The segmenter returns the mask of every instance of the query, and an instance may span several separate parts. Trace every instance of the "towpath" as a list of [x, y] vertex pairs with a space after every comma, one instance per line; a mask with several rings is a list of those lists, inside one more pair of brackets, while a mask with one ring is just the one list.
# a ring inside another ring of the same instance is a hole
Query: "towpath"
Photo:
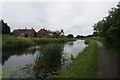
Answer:
[[98, 41], [96, 41], [98, 46], [99, 52], [99, 68], [98, 73], [100, 78], [119, 78], [120, 80], [120, 57], [119, 57], [115, 55], [114, 54], [114, 53], [107, 48], [101, 43]]

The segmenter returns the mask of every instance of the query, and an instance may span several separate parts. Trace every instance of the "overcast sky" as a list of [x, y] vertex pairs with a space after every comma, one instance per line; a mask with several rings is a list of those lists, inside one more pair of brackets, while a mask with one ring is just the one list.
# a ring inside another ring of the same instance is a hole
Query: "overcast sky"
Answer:
[[2, 4], [2, 11], [0, 11], [0, 16], [2, 12], [2, 17], [0, 17], [1, 18], [6, 22], [7, 22], [10, 27], [11, 27], [11, 31], [15, 30], [13, 29], [24, 28], [33, 28], [37, 31], [41, 29], [41, 28], [45, 28], [53, 31], [63, 29], [65, 33], [66, 34], [70, 34], [70, 33], [75, 35], [76, 36], [77, 34], [81, 35], [85, 35], [92, 34], [93, 32], [93, 30], [92, 25], [100, 20], [104, 17], [108, 15], [108, 9], [109, 11], [112, 7], [116, 7], [116, 6], [118, 3], [118, 1], [112, 2], [96, 2], [92, 1], [94, 2], [13, 2], [7, 3], [9, 2], [3, 3]]

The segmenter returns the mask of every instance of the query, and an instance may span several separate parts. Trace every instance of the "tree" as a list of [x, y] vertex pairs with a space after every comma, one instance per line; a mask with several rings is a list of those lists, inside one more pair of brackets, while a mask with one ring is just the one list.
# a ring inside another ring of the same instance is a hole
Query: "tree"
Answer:
[[109, 10], [109, 15], [108, 16], [104, 18], [100, 21], [97, 23], [93, 25], [94, 31], [93, 35], [96, 36], [104, 37], [107, 42], [110, 43], [112, 44], [110, 45], [112, 45], [119, 48], [118, 51], [120, 48], [120, 44], [119, 46], [120, 42], [120, 1], [117, 6], [117, 8], [111, 8], [111, 10]]
[[62, 29], [60, 30], [56, 30], [58, 31], [53, 32], [54, 37], [57, 38], [58, 38], [64, 35], [64, 30]]
[[83, 38], [83, 35], [77, 35], [76, 37], [77, 39], [82, 38]]
[[94, 37], [98, 36], [98, 32], [93, 32], [93, 36], [96, 36]]
[[26, 32], [25, 35], [26, 39], [28, 36], [28, 34]]
[[2, 26], [2, 34], [9, 34], [10, 32], [10, 28], [7, 24], [6, 22], [5, 24], [3, 20], [1, 20], [0, 23], [0, 29]]
[[54, 32], [53, 33], [53, 34], [55, 38], [59, 38], [60, 36], [60, 31], [56, 31]]
[[92, 37], [94, 35], [87, 35], [87, 37]]
[[73, 38], [74, 37], [73, 34], [68, 34], [67, 37], [69, 38]]
[[63, 34], [64, 36], [64, 30], [62, 28], [60, 32], [62, 36]]

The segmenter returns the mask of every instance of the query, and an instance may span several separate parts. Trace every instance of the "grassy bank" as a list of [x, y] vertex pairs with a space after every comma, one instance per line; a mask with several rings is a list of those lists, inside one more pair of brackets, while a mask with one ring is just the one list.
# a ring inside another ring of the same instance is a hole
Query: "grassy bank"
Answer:
[[2, 37], [2, 48], [3, 50], [8, 49], [19, 49], [28, 47], [32, 46], [36, 44], [52, 43], [63, 43], [69, 41], [73, 41], [77, 39], [73, 38], [26, 38], [14, 36], [4, 35]]
[[70, 67], [69, 68], [65, 68], [65, 69], [61, 71], [59, 76], [56, 77], [59, 78], [96, 78], [97, 76], [98, 62], [98, 49], [96, 43], [92, 40], [91, 39], [89, 44], [88, 47], [86, 47], [84, 51], [78, 55], [79, 56], [72, 61], [74, 62], [72, 62]]
[[26, 38], [18, 37], [17, 37], [5, 35], [3, 36], [2, 37], [2, 49], [4, 50], [8, 49], [6, 50], [11, 49], [19, 49], [27, 47], [34, 45], [34, 42], [31, 40]]
[[115, 47], [117, 46], [111, 43], [106, 42], [104, 38], [98, 37], [92, 37], [92, 39], [99, 41], [105, 45], [106, 47], [110, 49], [114, 52], [120, 56], [120, 49], [119, 51], [120, 48], [119, 47]]
[[31, 40], [37, 44], [48, 43], [63, 43], [69, 41], [75, 41], [77, 39], [75, 38], [32, 38]]

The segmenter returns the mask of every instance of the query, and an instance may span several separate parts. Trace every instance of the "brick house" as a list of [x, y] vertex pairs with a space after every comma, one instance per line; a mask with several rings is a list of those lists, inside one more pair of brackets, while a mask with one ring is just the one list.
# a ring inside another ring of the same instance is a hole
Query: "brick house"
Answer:
[[53, 36], [53, 32], [52, 32], [48, 30], [42, 29], [37, 32], [37, 37], [40, 38], [52, 38]]
[[13, 33], [14, 33], [18, 36], [26, 37], [31, 38], [37, 37], [36, 36], [36, 31], [32, 28], [33, 29], [29, 29], [25, 28], [26, 29], [17, 29], [12, 32]]

